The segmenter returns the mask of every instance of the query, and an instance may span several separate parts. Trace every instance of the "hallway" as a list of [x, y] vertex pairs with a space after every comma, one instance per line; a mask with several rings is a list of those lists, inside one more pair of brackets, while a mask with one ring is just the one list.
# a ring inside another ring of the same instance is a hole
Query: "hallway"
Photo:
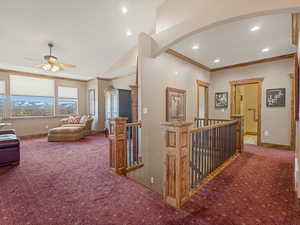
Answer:
[[245, 145], [245, 151], [237, 160], [207, 185], [199, 192], [192, 197], [191, 201], [186, 204], [182, 209], [191, 215], [185, 220], [187, 221], [200, 219], [208, 224], [229, 225], [247, 225], [251, 224], [264, 225], [270, 224], [271, 225], [279, 224], [286, 225], [293, 225], [300, 224], [300, 213], [295, 212], [295, 206], [293, 186], [293, 163], [294, 157], [293, 152], [260, 147], [252, 145]]
[[19, 167], [6, 167], [0, 168], [0, 225], [7, 225], [39, 224], [48, 225], [88, 224], [115, 225], [189, 225], [193, 224], [202, 225], [295, 225], [300, 224], [300, 215], [294, 211], [293, 176], [293, 152], [261, 148], [248, 145], [245, 152], [230, 166], [201, 190], [181, 209], [176, 209], [164, 203], [160, 195], [128, 179], [111, 173], [108, 167], [108, 141], [102, 136], [90, 136], [79, 142], [63, 143], [50, 143], [43, 138], [22, 141], [22, 149], [21, 153], [22, 161]]

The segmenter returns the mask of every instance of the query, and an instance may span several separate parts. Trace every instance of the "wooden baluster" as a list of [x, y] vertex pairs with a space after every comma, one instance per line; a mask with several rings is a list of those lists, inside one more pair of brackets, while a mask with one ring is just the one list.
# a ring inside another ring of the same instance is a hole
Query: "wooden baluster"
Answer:
[[127, 161], [127, 137], [126, 124], [127, 118], [124, 118], [120, 117], [110, 122], [109, 148], [110, 152], [109, 157], [109, 163], [111, 170], [112, 170], [116, 173], [122, 175], [126, 175]]
[[193, 123], [179, 122], [166, 122], [161, 124], [164, 129], [165, 135], [165, 145], [166, 149], [163, 150], [164, 168], [164, 192], [163, 190], [164, 199], [166, 202], [175, 207], [179, 208], [189, 199], [190, 195], [190, 165], [189, 153], [190, 137], [190, 128]]
[[127, 141], [128, 145], [128, 151], [127, 149], [128, 155], [128, 165], [131, 166], [132, 166], [132, 155], [133, 151], [132, 144], [133, 137], [132, 136], [132, 129], [133, 127], [131, 126], [126, 129], [128, 129], [127, 133], [128, 131], [128, 138], [127, 136], [128, 143]]

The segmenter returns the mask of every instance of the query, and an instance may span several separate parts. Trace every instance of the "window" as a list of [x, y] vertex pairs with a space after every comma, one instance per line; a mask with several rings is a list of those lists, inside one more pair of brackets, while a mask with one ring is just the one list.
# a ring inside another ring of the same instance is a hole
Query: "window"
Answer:
[[1, 80], [0, 81], [0, 118], [2, 119], [4, 116], [5, 107], [6, 95], [5, 95], [6, 93], [5, 88], [6, 90], [5, 85], [5, 81]]
[[11, 102], [11, 116], [14, 117], [44, 116], [54, 116], [54, 88], [55, 87], [54, 80], [38, 78], [13, 75], [10, 75], [10, 80]]
[[58, 114], [61, 115], [67, 115], [78, 114], [78, 88], [67, 87], [63, 87], [61, 86], [59, 87], [58, 88], [58, 97], [57, 102]]
[[90, 89], [89, 92], [89, 111], [90, 115], [95, 115], [95, 89]]

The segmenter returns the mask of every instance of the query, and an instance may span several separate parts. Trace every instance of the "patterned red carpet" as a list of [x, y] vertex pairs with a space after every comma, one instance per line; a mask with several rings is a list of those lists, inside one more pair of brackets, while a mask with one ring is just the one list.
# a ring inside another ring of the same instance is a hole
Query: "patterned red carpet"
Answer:
[[19, 167], [6, 167], [0, 168], [0, 225], [20, 225], [27, 224], [42, 225], [69, 224], [92, 225], [96, 224], [107, 225], [159, 225], [170, 225], [207, 224], [211, 225], [274, 224], [293, 225], [300, 224], [300, 216], [295, 212], [292, 177], [293, 173], [293, 156], [291, 152], [255, 148], [247, 145], [247, 151], [229, 167], [207, 185], [188, 202], [182, 210], [175, 209], [163, 203], [161, 196], [130, 180], [112, 173], [108, 169], [108, 142], [103, 136], [93, 136], [79, 142], [67, 143], [47, 143], [45, 138], [22, 141], [22, 161]]

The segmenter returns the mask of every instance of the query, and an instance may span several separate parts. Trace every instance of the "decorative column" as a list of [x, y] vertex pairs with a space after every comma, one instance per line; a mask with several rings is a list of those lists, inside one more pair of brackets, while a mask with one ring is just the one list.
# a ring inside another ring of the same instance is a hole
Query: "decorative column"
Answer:
[[232, 120], [237, 120], [238, 122], [236, 130], [236, 151], [237, 153], [241, 153], [243, 151], [244, 145], [244, 116], [239, 114], [235, 114], [231, 115], [231, 117]]
[[122, 175], [126, 175], [127, 161], [127, 137], [126, 126], [127, 118], [122, 117], [118, 117], [110, 122], [109, 146], [109, 163], [111, 170], [118, 174]]
[[190, 135], [189, 131], [192, 123], [182, 122], [165, 122], [161, 124], [164, 129], [165, 137], [165, 149], [163, 150], [164, 170], [164, 191], [163, 189], [164, 200], [169, 204], [175, 207], [179, 208], [189, 199], [190, 195], [190, 183], [189, 160], [189, 139]]

